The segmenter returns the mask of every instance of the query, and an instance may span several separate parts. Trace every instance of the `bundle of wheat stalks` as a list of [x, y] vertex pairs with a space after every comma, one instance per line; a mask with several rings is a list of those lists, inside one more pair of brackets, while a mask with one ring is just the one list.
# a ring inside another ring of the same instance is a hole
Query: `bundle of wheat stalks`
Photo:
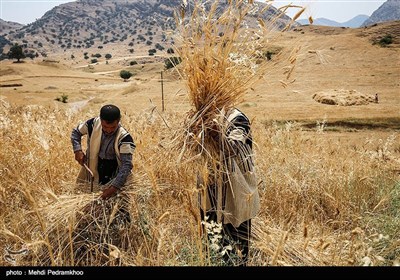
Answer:
[[[212, 3], [201, 1], [194, 1], [194, 4], [187, 4], [185, 0], [181, 8], [181, 13], [177, 17], [178, 39], [178, 47], [177, 52], [182, 60], [181, 76], [187, 81], [190, 102], [193, 108], [188, 114], [184, 127], [184, 132], [183, 146], [181, 156], [187, 149], [191, 155], [206, 155], [213, 159], [218, 158], [221, 137], [211, 137], [223, 131], [224, 114], [242, 101], [244, 95], [256, 81], [263, 77], [269, 68], [267, 55], [268, 35], [275, 21], [285, 13], [279, 13], [265, 23], [263, 15], [270, 8], [271, 4], [261, 6], [253, 1], [236, 0], [221, 4], [217, 0]], [[258, 28], [249, 28], [248, 20], [258, 24]]]
[[130, 216], [127, 208], [129, 196], [129, 192], [125, 192], [123, 196], [119, 196], [106, 201], [98, 199], [99, 193], [54, 196], [55, 202], [46, 205], [38, 210], [45, 217], [43, 221], [44, 236], [46, 236], [49, 244], [38, 251], [38, 258], [41, 265], [61, 264], [80, 265], [94, 265], [99, 263], [106, 264], [121, 258], [121, 251], [127, 250], [130, 228]]

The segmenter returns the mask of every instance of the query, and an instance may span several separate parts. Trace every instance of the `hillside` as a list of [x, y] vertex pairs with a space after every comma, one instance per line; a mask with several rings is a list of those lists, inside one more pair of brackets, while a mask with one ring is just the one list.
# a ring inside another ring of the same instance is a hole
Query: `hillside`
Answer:
[[380, 6], [377, 10], [373, 12], [369, 19], [366, 20], [362, 25], [362, 26], [366, 26], [381, 22], [390, 21], [400, 20], [400, 0], [388, 0]]
[[[400, 37], [400, 21], [395, 21], [364, 28], [352, 29], [318, 26], [302, 26], [274, 37], [274, 45], [283, 49], [284, 53], [290, 53], [293, 48], [300, 47], [293, 79], [286, 81], [284, 71], [288, 64], [279, 60], [266, 77], [250, 91], [241, 106], [252, 116], [264, 119], [323, 119], [381, 117], [399, 117], [398, 109], [400, 105], [398, 96], [400, 75], [398, 68]], [[54, 62], [44, 62], [40, 58], [20, 64], [16, 64], [9, 61], [2, 61], [1, 84], [23, 84], [22, 87], [1, 87], [1, 95], [18, 104], [37, 102], [44, 104], [56, 104], [54, 99], [64, 94], [69, 96], [70, 103], [90, 100], [87, 105], [94, 106], [107, 100], [113, 100], [126, 109], [140, 111], [152, 104], [148, 101], [153, 99], [154, 105], [160, 106], [160, 73], [164, 68], [163, 60], [157, 56], [152, 57], [133, 55], [125, 57], [113, 57], [107, 61], [101, 57], [98, 63], [89, 65], [83, 61], [79, 62], [68, 54]], [[341, 89], [349, 91], [354, 90], [363, 94], [374, 95], [379, 92], [381, 103], [362, 106], [354, 106], [348, 108], [318, 104], [311, 97], [316, 93]], [[166, 94], [166, 106], [168, 110], [181, 111], [189, 110], [185, 96], [186, 88], [175, 71], [166, 71], [164, 87]], [[134, 75], [129, 82], [122, 83], [118, 72], [123, 69], [131, 71]], [[393, 44], [382, 47], [377, 43], [384, 34], [392, 34]], [[139, 61], [137, 65], [130, 66], [129, 62], [134, 60]], [[160, 59], [155, 63], [151, 62]]]
[[[10, 45], [12, 45], [12, 41], [11, 43], [4, 35], [8, 34], [13, 33], [17, 30], [21, 29], [23, 26], [23, 25], [18, 23], [7, 21], [0, 19], [0, 59], [2, 59], [2, 55], [4, 51], [5, 52], [7, 52]], [[5, 51], [4, 50], [5, 46], [7, 50]]]
[[21, 29], [24, 25], [18, 23], [7, 21], [3, 21], [5, 20], [0, 19], [0, 35], [9, 34], [12, 30], [12, 32], [16, 32], [14, 31], [17, 30]]
[[[156, 0], [145, 1], [141, 0], [126, 1], [104, 0], [99, 1], [83, 0], [60, 5], [47, 12], [44, 16], [36, 21], [5, 36], [8, 40], [22, 44], [26, 47], [44, 56], [70, 51], [80, 51], [82, 56], [84, 52], [95, 52], [106, 49], [110, 52], [117, 49], [121, 56], [135, 54], [147, 54], [149, 50], [161, 51], [174, 45], [174, 39], [170, 36], [175, 27], [174, 12], [178, 11], [182, 1], [176, 0], [170, 0], [166, 1]], [[257, 24], [256, 14], [264, 8], [266, 4], [260, 2], [248, 21], [250, 27]], [[282, 28], [291, 20], [285, 14], [275, 22], [275, 28]], [[263, 13], [263, 18], [270, 18], [279, 13], [273, 6]], [[227, 3], [221, 3], [219, 9], [223, 10]], [[186, 9], [191, 9], [189, 4]]]

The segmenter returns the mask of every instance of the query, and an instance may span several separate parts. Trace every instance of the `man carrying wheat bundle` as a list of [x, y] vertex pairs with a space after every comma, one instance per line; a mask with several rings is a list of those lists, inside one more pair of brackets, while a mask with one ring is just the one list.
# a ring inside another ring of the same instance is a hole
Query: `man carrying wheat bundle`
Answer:
[[205, 177], [198, 176], [198, 186], [200, 189], [200, 205], [201, 217], [204, 225], [203, 230], [207, 230], [210, 222], [217, 223], [222, 223], [222, 230], [223, 234], [221, 247], [228, 248], [236, 247], [233, 251], [233, 255], [238, 257], [239, 261], [232, 259], [229, 253], [224, 254], [224, 260], [226, 264], [246, 265], [248, 261], [251, 232], [251, 219], [256, 215], [260, 208], [260, 202], [257, 185], [252, 148], [253, 143], [250, 128], [250, 122], [246, 115], [236, 108], [233, 108], [226, 113], [222, 115], [221, 126], [217, 126], [210, 132], [210, 136], [218, 144], [221, 160], [217, 161], [209, 166], [209, 174]]
[[[209, 238], [209, 248], [225, 247], [216, 253], [225, 257], [222, 264], [233, 265], [246, 265], [249, 260], [249, 241], [251, 237], [251, 221], [257, 214], [260, 208], [260, 201], [254, 164], [253, 141], [251, 134], [250, 122], [246, 115], [237, 108], [246, 92], [269, 71], [272, 64], [268, 55], [270, 43], [269, 29], [288, 29], [290, 25], [280, 26], [279, 18], [291, 5], [284, 7], [282, 12], [267, 13], [272, 3], [264, 4], [254, 1], [233, 0], [229, 1], [183, 1], [177, 20], [178, 31], [176, 40], [179, 47], [176, 52], [183, 61], [177, 68], [187, 82], [189, 100], [192, 106], [183, 126], [183, 137], [177, 146], [181, 151], [178, 162], [187, 157], [187, 162], [197, 162], [199, 171], [197, 178], [197, 190], [199, 194], [203, 232], [208, 229], [213, 235], [215, 223], [222, 226], [222, 244], [211, 244], [217, 239]], [[304, 8], [293, 6], [301, 9], [292, 22], [301, 14]], [[287, 75], [288, 79], [295, 66], [291, 66]], [[232, 252], [226, 255], [228, 249]], [[296, 60], [289, 58], [291, 62]]]
[[[251, 1], [229, 1], [225, 6], [217, 1], [209, 5], [198, 3], [188, 5], [184, 2], [177, 21], [181, 44], [177, 51], [182, 59], [181, 69], [189, 90], [189, 99], [194, 108], [190, 111], [184, 125], [184, 134], [181, 156], [190, 155], [189, 160], [198, 159], [200, 172], [197, 176], [202, 233], [208, 235], [210, 248], [217, 247], [228, 249], [232, 252], [223, 256], [223, 265], [246, 265], [249, 258], [249, 245], [251, 234], [251, 219], [259, 212], [260, 204], [253, 158], [253, 141], [250, 129], [250, 122], [246, 115], [236, 107], [254, 76], [253, 68], [256, 52], [247, 43], [253, 41], [251, 35], [242, 33], [241, 23], [245, 16], [253, 7]], [[213, 224], [222, 225], [222, 239], [216, 244], [212, 244]], [[217, 254], [221, 254], [224, 249], [220, 249]], [[187, 18], [186, 12], [192, 13]], [[248, 61], [242, 61], [245, 56]]]

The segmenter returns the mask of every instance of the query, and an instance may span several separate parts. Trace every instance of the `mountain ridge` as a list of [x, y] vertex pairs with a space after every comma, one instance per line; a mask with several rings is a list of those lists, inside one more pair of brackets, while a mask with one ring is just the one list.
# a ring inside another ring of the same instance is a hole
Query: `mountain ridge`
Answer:
[[388, 0], [382, 4], [379, 8], [372, 13], [372, 15], [360, 26], [366, 26], [371, 25], [373, 24], [387, 21], [400, 20], [400, 0]]
[[[400, 20], [400, 0], [388, 0], [385, 2], [369, 16], [365, 15], [358, 15], [348, 21], [344, 22], [338, 22], [330, 19], [324, 18], [317, 18], [313, 20], [313, 24], [316, 25], [328, 26], [337, 27], [348, 27], [353, 28], [362, 27], [370, 25], [377, 23], [391, 21]], [[310, 24], [307, 19], [301, 19], [296, 21], [302, 25]]]
[[[38, 52], [43, 56], [56, 52], [65, 52], [69, 50], [84, 50], [93, 51], [111, 46], [115, 48], [125, 47], [125, 54], [131, 54], [138, 49], [157, 50], [169, 49], [174, 44], [174, 40], [168, 35], [175, 29], [174, 13], [181, 6], [182, 0], [134, 0], [130, 1], [120, 0], [81, 0], [73, 2], [61, 4], [48, 11], [39, 19], [32, 23], [7, 33], [1, 33], [7, 40], [21, 44], [26, 48]], [[284, 14], [276, 22], [276, 28], [284, 28], [292, 19]], [[265, 13], [265, 17], [273, 17], [280, 13], [277, 9], [271, 6]], [[256, 18], [249, 15], [249, 22], [255, 26], [258, 22]], [[260, 12], [267, 5], [257, 1], [257, 7]], [[221, 11], [226, 3], [221, 3], [220, 7]]]
[[[313, 20], [313, 24], [316, 25], [328, 26], [337, 27], [342, 27], [357, 28], [361, 26], [369, 17], [369, 16], [360, 14], [356, 16], [349, 20], [344, 22], [339, 22], [325, 18], [317, 18]], [[297, 20], [298, 24], [304, 25], [309, 24], [309, 20], [305, 19]]]

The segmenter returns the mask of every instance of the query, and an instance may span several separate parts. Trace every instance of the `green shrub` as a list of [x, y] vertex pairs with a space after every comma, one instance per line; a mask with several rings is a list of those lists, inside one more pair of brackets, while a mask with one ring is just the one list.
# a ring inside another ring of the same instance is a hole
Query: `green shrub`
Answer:
[[168, 69], [172, 68], [181, 63], [182, 59], [179, 57], [171, 57], [167, 59], [166, 58], [164, 62], [165, 64], [165, 68]]
[[54, 100], [64, 103], [67, 103], [68, 101], [68, 95], [64, 94], [62, 95], [60, 96], [62, 97], [58, 97]]
[[388, 35], [387, 35], [379, 40], [379, 42], [378, 42], [381, 47], [384, 47], [388, 45], [393, 43], [393, 38], [390, 34]]
[[153, 56], [157, 51], [156, 49], [150, 49], [148, 50], [149, 56]]
[[124, 82], [128, 80], [133, 74], [130, 72], [126, 70], [121, 70], [120, 72], [120, 76], [123, 80], [124, 78]]

